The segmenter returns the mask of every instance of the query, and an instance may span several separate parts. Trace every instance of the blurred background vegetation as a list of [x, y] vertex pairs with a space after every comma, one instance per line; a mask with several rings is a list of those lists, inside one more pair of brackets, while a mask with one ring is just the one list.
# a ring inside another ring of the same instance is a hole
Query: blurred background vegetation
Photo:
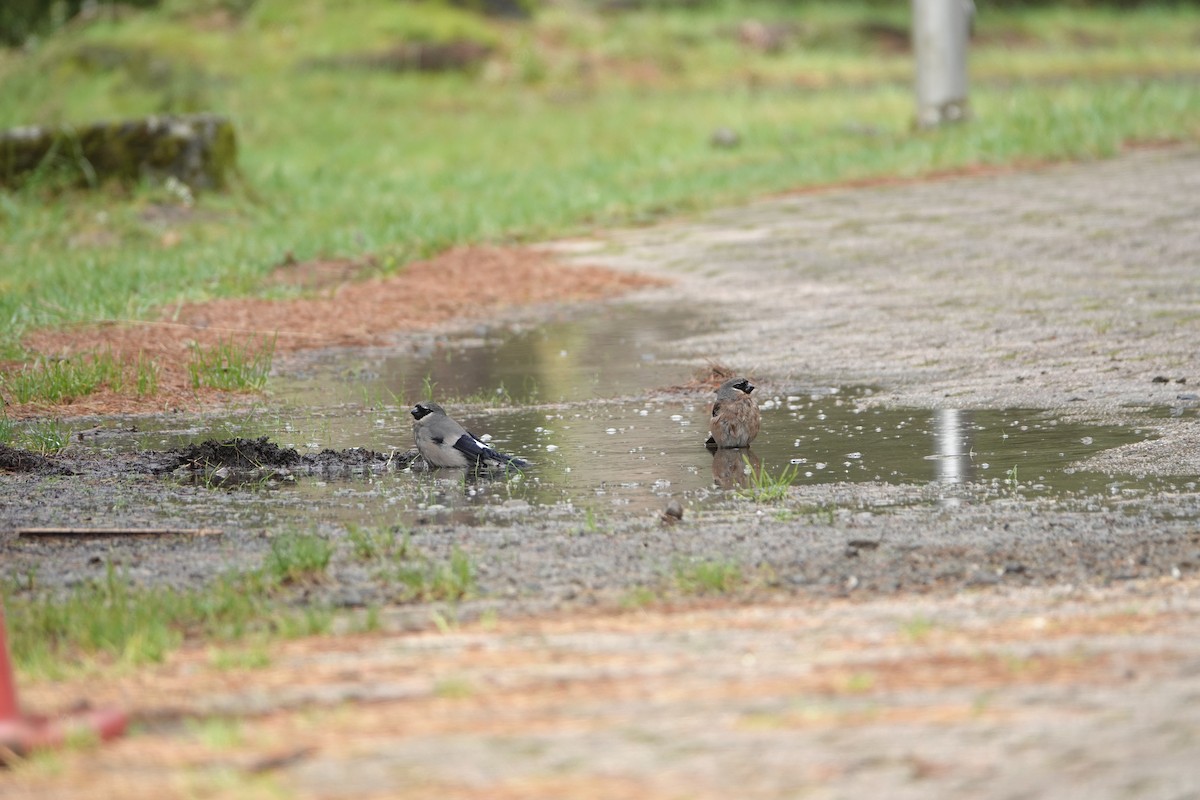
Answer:
[[0, 20], [0, 129], [29, 124], [71, 124], [165, 113], [214, 112], [233, 119], [238, 137], [240, 174], [226, 193], [194, 194], [185, 186], [149, 182], [79, 188], [51, 170], [20, 188], [0, 190], [0, 358], [22, 359], [21, 336], [34, 327], [108, 319], [146, 319], [177, 303], [231, 295], [276, 296], [297, 290], [264, 279], [281, 261], [366, 256], [384, 273], [458, 243], [530, 241], [606, 225], [635, 223], [804, 186], [990, 166], [1109, 156], [1129, 147], [1200, 138], [1200, 10], [1195, 3], [979, 2], [971, 53], [971, 123], [934, 131], [914, 131], [908, 1], [682, 0], [167, 0], [114, 3], [79, 0], [3, 0]]

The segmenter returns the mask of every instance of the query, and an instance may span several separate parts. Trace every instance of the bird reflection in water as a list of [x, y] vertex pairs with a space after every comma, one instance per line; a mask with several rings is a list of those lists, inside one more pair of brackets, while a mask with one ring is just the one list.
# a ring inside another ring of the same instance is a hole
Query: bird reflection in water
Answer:
[[736, 489], [745, 488], [750, 485], [752, 475], [761, 472], [761, 460], [750, 448], [727, 448], [713, 451], [712, 471], [714, 483], [722, 489]]

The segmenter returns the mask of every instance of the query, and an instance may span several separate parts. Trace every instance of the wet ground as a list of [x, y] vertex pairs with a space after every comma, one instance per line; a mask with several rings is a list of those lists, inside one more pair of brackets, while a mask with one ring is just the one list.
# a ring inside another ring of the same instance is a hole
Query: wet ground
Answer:
[[[73, 586], [115, 563], [141, 584], [193, 585], [265, 554], [272, 534], [316, 532], [346, 546], [348, 528], [410, 532], [421, 550], [442, 556], [463, 547], [479, 560], [482, 594], [542, 609], [565, 603], [612, 605], [631, 591], [669, 584], [682, 562], [729, 561], [766, 575], [769, 587], [830, 592], [1060, 582], [1064, 575], [1097, 583], [1176, 573], [1200, 560], [1192, 534], [1200, 514], [1198, 477], [1087, 466], [1117, 448], [1155, 443], [1161, 414], [1116, 424], [1045, 409], [899, 409], [878, 404], [879, 388], [806, 385], [758, 379], [764, 430], [751, 449], [710, 452], [703, 447], [711, 386], [701, 385], [677, 344], [693, 323], [684, 315], [648, 315], [637, 305], [613, 305], [603, 314], [577, 311], [574, 319], [442, 337], [397, 349], [319, 351], [291, 357], [275, 380], [272, 400], [224, 416], [83, 419], [76, 443], [58, 457], [19, 463], [6, 513], [11, 532], [10, 576], [36, 571], [38, 586]], [[428, 392], [443, 398], [466, 427], [532, 465], [519, 473], [479, 475], [429, 469], [413, 450], [408, 405]], [[386, 605], [396, 599], [384, 578], [356, 566], [346, 553], [318, 594], [340, 606]], [[141, 528], [220, 531], [222, 538], [132, 535]], [[672, 500], [681, 503], [686, 524], [664, 530], [662, 512]], [[769, 501], [754, 497], [776, 480], [792, 484], [789, 498]], [[49, 536], [46, 529], [123, 530], [127, 535]], [[1179, 406], [1169, 419], [1195, 419], [1195, 408]], [[1082, 543], [1087, 556], [1070, 555]]]
[[[313, 530], [339, 543], [327, 577], [307, 599], [353, 609], [380, 605], [388, 628], [429, 628], [432, 610], [472, 627], [463, 640], [411, 638], [338, 645], [335, 660], [399, 713], [429, 714], [444, 724], [345, 749], [302, 735], [322, 756], [301, 755], [278, 775], [283, 785], [337, 797], [336, 772], [376, 775], [366, 794], [400, 775], [453, 796], [731, 796], [789, 796], [799, 783], [830, 798], [856, 792], [1009, 797], [1055, 784], [1064, 796], [1189, 797], [1200, 791], [1194, 755], [1198, 734], [1194, 589], [1200, 570], [1200, 372], [1197, 368], [1200, 152], [1185, 148], [1004, 176], [797, 195], [679, 222], [553, 245], [565, 257], [672, 278], [672, 285], [599, 306], [550, 309], [454, 334], [401, 337], [394, 347], [316, 351], [279, 362], [269, 399], [228, 415], [78, 420], [83, 437], [59, 458], [2, 476], [5, 569], [57, 590], [103, 575], [110, 559], [138, 583], [191, 586], [266, 554], [271, 534]], [[353, 559], [346, 536], [352, 526], [409, 531], [413, 545], [436, 559], [465, 550], [478, 566], [478, 598], [451, 608], [402, 603], [387, 577]], [[430, 393], [491, 445], [534, 462], [523, 475], [469, 480], [411, 465], [410, 404]], [[710, 388], [688, 384], [711, 360], [752, 376], [765, 422], [747, 460], [702, 448]], [[699, 564], [738, 565], [740, 610], [689, 595], [682, 578]], [[19, 528], [216, 528], [222, 536], [17, 537]], [[754, 477], [787, 474], [795, 484], [784, 500], [755, 502]], [[414, 766], [412, 753], [452, 753], [470, 775]], [[562, 694], [533, 700], [520, 676], [551, 674]], [[695, 765], [723, 752], [729, 770], [710, 784], [696, 780]], [[237, 437], [252, 457], [225, 464], [215, 443]], [[406, 659], [428, 646], [446, 655], [428, 675]], [[381, 674], [364, 660], [376, 646], [399, 649]], [[333, 691], [298, 707], [339, 707], [356, 696]], [[279, 669], [302, 671], [313, 655], [288, 651]], [[674, 498], [685, 508], [681, 523], [664, 524], [660, 512]], [[478, 674], [472, 660], [494, 650], [507, 654]], [[581, 710], [606, 701], [621, 700], [610, 715]], [[176, 664], [145, 677], [169, 685]], [[183, 711], [223, 714], [195, 701]], [[650, 600], [658, 611], [621, 613]], [[417, 688], [396, 677], [418, 669]], [[611, 645], [606, 667], [589, 660]], [[254, 727], [294, 724], [272, 716]], [[814, 678], [830, 662], [837, 678]]]

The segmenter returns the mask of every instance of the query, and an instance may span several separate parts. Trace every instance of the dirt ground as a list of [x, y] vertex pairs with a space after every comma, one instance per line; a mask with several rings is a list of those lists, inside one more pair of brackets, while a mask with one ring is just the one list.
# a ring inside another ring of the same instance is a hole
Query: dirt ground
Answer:
[[[385, 587], [362, 582], [352, 563], [335, 560], [322, 593], [349, 608], [382, 601], [384, 631], [276, 644], [264, 660], [194, 646], [137, 672], [23, 686], [25, 705], [52, 712], [85, 700], [129, 708], [141, 726], [122, 742], [22, 765], [0, 778], [0, 797], [724, 797], [1200, 797], [1200, 491], [1199, 368], [1200, 150], [1183, 147], [1133, 152], [1114, 160], [976, 177], [802, 193], [649, 227], [544, 245], [562, 259], [663, 281], [625, 298], [646, 308], [718, 307], [726, 324], [679, 343], [680, 352], [706, 352], [780, 387], [798, 380], [879, 387], [870, 402], [928, 408], [1049, 408], [1083, 419], [1138, 425], [1158, 437], [1106, 452], [1098, 460], [1113, 471], [1182, 476], [1178, 488], [1138, 496], [1076, 500], [944, 498], [934, 487], [836, 484], [793, 489], [792, 507], [835, 509], [828, 514], [772, 515], [750, 504], [716, 508], [672, 526], [635, 516], [582, 536], [577, 521], [530, 513], [504, 524], [433, 523], [414, 531], [413, 543], [433, 555], [464, 547], [481, 563], [479, 598], [457, 608], [389, 604]], [[159, 572], [203, 582], [235, 539], [250, 553], [266, 541], [233, 531], [224, 542], [63, 544], [0, 538], [7, 563], [69, 586], [112, 557], [149, 581]], [[63, 460], [4, 475], [6, 528], [37, 524], [48, 501], [100, 508], [113, 467], [71, 452]], [[673, 562], [716, 557], [742, 563], [754, 579], [733, 598], [662, 596], [648, 606], [628, 603], [633, 587], [659, 585]], [[150, 469], [124, 480], [155, 512], [135, 521], [166, 523], [202, 489], [166, 485]]]
[[[227, 393], [193, 388], [187, 367], [194, 347], [209, 348], [231, 343], [252, 353], [269, 346], [277, 356], [305, 349], [372, 345], [388, 341], [397, 331], [419, 331], [511, 313], [513, 309], [552, 302], [571, 303], [594, 301], [661, 283], [657, 278], [587, 266], [565, 272], [551, 254], [527, 247], [458, 247], [431, 259], [406, 265], [400, 272], [383, 277], [373, 259], [281, 263], [273, 271], [268, 282], [294, 289], [299, 295], [287, 300], [228, 299], [182, 305], [164, 310], [160, 319], [140, 322], [117, 322], [35, 331], [22, 344], [34, 355], [54, 359], [108, 351], [125, 365], [136, 365], [143, 356], [159, 365], [156, 394], [139, 398], [132, 385], [119, 394], [106, 388], [64, 404], [27, 403], [6, 405], [5, 412], [11, 418], [166, 412], [218, 406], [230, 400]], [[472, 291], [457, 294], [440, 291], [445, 286], [470, 286]]]

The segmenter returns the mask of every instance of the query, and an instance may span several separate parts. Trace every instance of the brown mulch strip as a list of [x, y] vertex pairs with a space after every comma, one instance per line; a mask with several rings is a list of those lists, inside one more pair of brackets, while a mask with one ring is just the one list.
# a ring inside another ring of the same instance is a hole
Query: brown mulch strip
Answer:
[[[300, 286], [311, 291], [310, 296], [284, 300], [234, 298], [181, 306], [152, 321], [112, 321], [32, 332], [22, 343], [33, 353], [51, 358], [110, 351], [121, 363], [135, 364], [140, 356], [158, 364], [158, 390], [152, 398], [105, 390], [61, 404], [35, 403], [6, 405], [5, 412], [11, 418], [123, 413], [151, 413], [199, 407], [230, 399], [228, 393], [192, 388], [187, 368], [195, 343], [206, 348], [227, 342], [254, 349], [274, 344], [276, 354], [312, 348], [381, 344], [396, 332], [426, 330], [452, 322], [483, 318], [517, 307], [546, 303], [592, 301], [663, 283], [657, 279], [590, 266], [563, 266], [551, 253], [523, 247], [474, 246], [455, 248], [429, 260], [412, 263], [394, 275], [362, 278], [374, 270], [371, 259], [283, 263], [267, 282]], [[19, 369], [21, 364], [8, 364], [0, 369]]]

